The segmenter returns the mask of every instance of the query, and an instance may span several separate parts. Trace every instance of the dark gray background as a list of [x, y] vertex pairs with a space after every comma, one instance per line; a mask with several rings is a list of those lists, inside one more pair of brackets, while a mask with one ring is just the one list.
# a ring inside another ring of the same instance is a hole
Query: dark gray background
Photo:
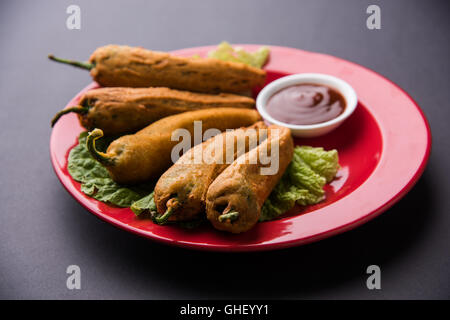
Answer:
[[[266, 298], [385, 299], [449, 298], [450, 294], [450, 227], [449, 132], [449, 1], [261, 1], [237, 0], [205, 1], [0, 1], [0, 96], [2, 108], [0, 115], [0, 209], [0, 298], [36, 298], [40, 299], [109, 298], [183, 299], [194, 298]], [[194, 46], [216, 44], [222, 40], [238, 43], [255, 43], [293, 47], [335, 55], [369, 67], [389, 78], [406, 90], [421, 106], [430, 122], [433, 135], [433, 151], [426, 171], [414, 189], [394, 207], [373, 221], [355, 230], [315, 244], [273, 252], [236, 254], [198, 252], [161, 245], [117, 229], [88, 213], [65, 191], [54, 174], [49, 157], [50, 118], [90, 81], [89, 73], [48, 62], [47, 53], [86, 60], [96, 47], [111, 43], [138, 45], [157, 50], [171, 50]], [[380, 265], [382, 272], [382, 290], [370, 292], [366, 287], [366, 267], [372, 264]], [[66, 290], [66, 267], [71, 264], [80, 265], [82, 273], [82, 290]], [[371, 31], [366, 28], [366, 8], [370, 3], [381, 6], [382, 30]], [[65, 25], [67, 7], [77, 3], [81, 8], [82, 19], [81, 30], [68, 30]]]

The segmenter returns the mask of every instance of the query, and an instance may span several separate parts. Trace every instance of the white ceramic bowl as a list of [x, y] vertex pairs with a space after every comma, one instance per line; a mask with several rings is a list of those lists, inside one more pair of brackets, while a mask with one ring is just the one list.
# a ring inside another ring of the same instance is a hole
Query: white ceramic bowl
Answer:
[[[353, 113], [357, 105], [357, 96], [355, 91], [346, 81], [330, 75], [315, 73], [302, 73], [287, 76], [280, 78], [270, 83], [261, 90], [256, 99], [256, 105], [257, 109], [266, 122], [290, 128], [293, 136], [300, 137], [314, 137], [323, 135], [337, 128], [346, 119]], [[275, 119], [267, 113], [266, 109], [267, 101], [277, 92], [284, 88], [303, 83], [324, 85], [334, 89], [341, 93], [345, 100], [346, 104], [344, 112], [334, 119], [321, 123], [309, 125], [298, 125], [286, 123]]]

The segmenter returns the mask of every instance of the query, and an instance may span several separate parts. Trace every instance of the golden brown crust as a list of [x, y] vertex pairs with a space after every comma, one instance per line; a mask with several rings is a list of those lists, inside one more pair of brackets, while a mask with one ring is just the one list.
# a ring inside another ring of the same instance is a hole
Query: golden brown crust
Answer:
[[108, 170], [113, 180], [119, 183], [136, 183], [157, 178], [172, 165], [171, 156], [172, 148], [180, 142], [171, 140], [172, 132], [178, 129], [185, 128], [193, 138], [194, 134], [194, 121], [202, 121], [202, 126], [203, 132], [210, 128], [215, 128], [221, 131], [248, 126], [262, 119], [256, 110], [233, 108], [217, 108], [215, 109], [207, 109], [187, 112], [167, 117], [157, 121], [143, 129], [132, 135], [126, 135], [112, 142], [107, 150], [107, 156], [114, 158], [114, 165], [106, 167]]
[[258, 141], [265, 139], [266, 130], [258, 130], [267, 126], [262, 122], [258, 122], [252, 126], [222, 133], [192, 148], [186, 153], [160, 177], [155, 187], [154, 198], [158, 213], [163, 214], [167, 209], [167, 204], [169, 200], [176, 197], [178, 202], [181, 204], [172, 215], [169, 220], [174, 221], [191, 220], [197, 217], [200, 213], [204, 212], [206, 193], [209, 186], [222, 171], [233, 161], [239, 156], [257, 145]]
[[78, 115], [82, 126], [89, 130], [96, 128], [102, 129], [105, 135], [116, 135], [126, 133], [134, 132], [162, 118], [179, 113], [200, 109], [225, 107], [242, 108], [250, 108], [254, 106], [254, 99], [232, 94], [218, 94], [218, 95], [188, 92], [161, 87], [141, 88], [130, 88], [114, 87], [112, 88], [101, 88], [91, 90], [84, 94], [79, 103], [82, 105], [86, 104], [92, 106], [86, 114]]
[[[210, 186], [207, 192], [206, 201], [206, 207], [207, 217], [215, 228], [234, 233], [244, 232], [252, 228], [257, 222], [260, 216], [262, 206], [265, 201], [283, 174], [291, 160], [293, 155], [293, 141], [289, 129], [273, 125], [269, 127], [268, 138], [256, 148], [244, 155], [240, 157], [221, 173]], [[279, 147], [279, 164], [278, 171], [273, 175], [262, 175], [260, 169], [268, 166], [262, 164], [259, 158], [263, 149], [266, 148], [269, 155], [274, 143], [278, 143]], [[227, 220], [223, 221], [219, 221], [219, 216], [230, 211], [235, 211], [239, 212], [239, 217], [234, 221]], [[278, 137], [273, 135], [273, 129], [278, 129], [280, 133]], [[252, 159], [255, 164], [249, 163]]]
[[164, 52], [152, 51], [137, 47], [112, 45], [97, 48], [89, 60], [96, 65], [91, 71], [92, 77], [101, 85], [107, 87], [166, 87], [183, 90], [212, 93], [222, 92], [241, 93], [264, 84], [266, 76], [266, 71], [249, 66], [242, 63], [228, 62], [211, 58], [191, 58], [174, 56]]

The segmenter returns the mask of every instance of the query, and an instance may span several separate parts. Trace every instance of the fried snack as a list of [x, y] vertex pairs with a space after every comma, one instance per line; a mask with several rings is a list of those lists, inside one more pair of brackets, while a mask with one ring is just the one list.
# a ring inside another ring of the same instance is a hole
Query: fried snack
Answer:
[[192, 148], [187, 152], [161, 176], [156, 185], [154, 191], [154, 199], [162, 224], [166, 221], [179, 221], [192, 220], [205, 211], [205, 205], [206, 193], [209, 186], [224, 169], [237, 158], [249, 150], [255, 148], [259, 142], [266, 138], [267, 130], [259, 130], [263, 128], [267, 128], [263, 122], [259, 122], [249, 127], [237, 129], [232, 131], [228, 131], [214, 137]]
[[103, 136], [102, 130], [96, 129], [91, 132], [87, 139], [87, 147], [94, 158], [107, 168], [113, 180], [119, 183], [130, 184], [141, 182], [157, 178], [172, 165], [171, 156], [172, 148], [180, 142], [171, 139], [174, 131], [178, 129], [186, 129], [192, 138], [194, 131], [194, 121], [201, 121], [203, 130], [215, 128], [221, 131], [248, 126], [262, 119], [256, 110], [233, 108], [217, 108], [192, 111], [170, 116], [157, 121], [134, 134], [122, 136], [111, 143], [105, 153], [97, 151], [95, 147], [95, 140]]
[[91, 90], [82, 95], [78, 106], [65, 109], [56, 114], [52, 121], [52, 127], [62, 115], [72, 112], [78, 113], [79, 119], [82, 126], [89, 130], [96, 128], [101, 129], [105, 135], [115, 135], [133, 132], [141, 129], [155, 121], [168, 116], [188, 111], [200, 109], [226, 107], [241, 108], [252, 108], [255, 103], [254, 99], [237, 95], [221, 93], [217, 95], [175, 90], [163, 87], [139, 88], [100, 88]]
[[89, 63], [66, 60], [49, 55], [50, 59], [89, 70], [94, 80], [102, 86], [109, 87], [167, 87], [176, 89], [210, 93], [224, 92], [235, 93], [245, 92], [265, 83], [266, 71], [241, 63], [224, 61], [212, 58], [179, 57], [163, 52], [152, 51], [137, 47], [109, 45], [96, 49], [90, 58]]
[[[213, 225], [217, 229], [234, 233], [239, 233], [244, 232], [252, 228], [257, 222], [259, 218], [263, 204], [285, 171], [293, 156], [293, 141], [289, 129], [279, 126], [273, 125], [269, 127], [269, 131], [267, 139], [256, 148], [241, 156], [221, 173], [210, 186], [207, 192], [206, 201], [206, 208], [207, 218]], [[272, 175], [263, 175], [261, 169], [270, 167], [271, 163], [266, 164], [262, 161], [264, 154], [270, 154], [278, 143], [279, 149], [279, 163], [277, 172]], [[279, 135], [276, 135], [274, 129], [278, 129]]]

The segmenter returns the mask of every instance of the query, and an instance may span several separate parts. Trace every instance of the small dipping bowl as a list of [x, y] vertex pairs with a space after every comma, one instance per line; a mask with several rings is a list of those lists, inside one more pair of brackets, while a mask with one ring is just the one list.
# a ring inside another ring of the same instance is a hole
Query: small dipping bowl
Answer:
[[[354, 111], [357, 105], [357, 96], [355, 91], [346, 81], [330, 75], [315, 73], [302, 73], [287, 76], [280, 78], [270, 83], [261, 90], [256, 99], [256, 106], [258, 111], [266, 122], [290, 128], [293, 136], [298, 137], [315, 137], [323, 135], [335, 129], [345, 121]], [[324, 122], [307, 125], [300, 125], [282, 122], [274, 118], [268, 114], [266, 107], [269, 100], [274, 94], [285, 88], [292, 86], [302, 84], [312, 84], [325, 86], [335, 90], [340, 93], [345, 100], [345, 108], [343, 112], [335, 118]]]

